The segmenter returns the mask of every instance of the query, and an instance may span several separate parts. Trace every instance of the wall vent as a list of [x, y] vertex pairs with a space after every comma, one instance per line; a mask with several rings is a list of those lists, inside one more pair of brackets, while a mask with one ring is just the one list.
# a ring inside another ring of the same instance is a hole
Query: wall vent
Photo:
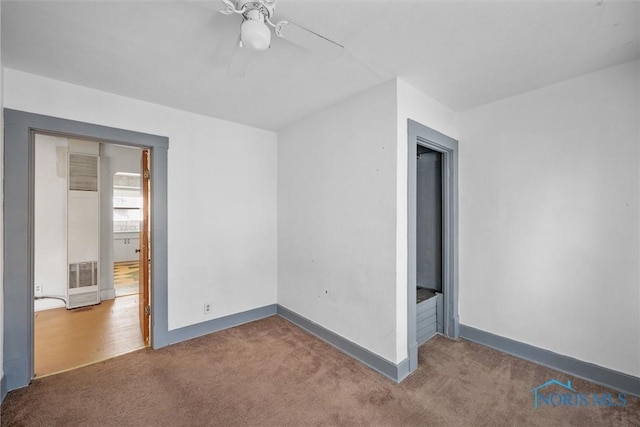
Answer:
[[69, 277], [68, 292], [68, 308], [75, 308], [99, 303], [98, 272], [98, 261], [89, 261], [69, 264], [68, 277]]
[[69, 264], [69, 289], [93, 286], [97, 285], [97, 261], [93, 261], [91, 262], [85, 262]]
[[71, 153], [69, 155], [69, 190], [84, 191], [98, 191], [98, 157], [94, 156]]

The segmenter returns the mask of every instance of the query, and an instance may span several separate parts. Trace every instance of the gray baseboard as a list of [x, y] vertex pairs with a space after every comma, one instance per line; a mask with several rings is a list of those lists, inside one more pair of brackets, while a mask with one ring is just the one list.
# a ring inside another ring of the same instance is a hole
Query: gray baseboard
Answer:
[[227, 316], [169, 331], [169, 343], [172, 344], [195, 338], [208, 334], [254, 321], [275, 315], [277, 311], [276, 304], [270, 305], [242, 312]]
[[312, 334], [326, 342], [371, 368], [396, 382], [402, 381], [409, 373], [409, 358], [405, 359], [397, 365], [346, 339], [308, 319], [307, 319], [280, 305], [277, 305], [277, 314], [290, 322]]
[[537, 347], [460, 324], [460, 337], [468, 340], [503, 352], [541, 365], [598, 384], [623, 392], [640, 397], [640, 378], [599, 366], [594, 364], [556, 353]]
[[6, 378], [4, 374], [3, 374], [1, 379], [0, 380], [0, 403], [3, 402], [6, 396], [8, 391], [7, 388]]

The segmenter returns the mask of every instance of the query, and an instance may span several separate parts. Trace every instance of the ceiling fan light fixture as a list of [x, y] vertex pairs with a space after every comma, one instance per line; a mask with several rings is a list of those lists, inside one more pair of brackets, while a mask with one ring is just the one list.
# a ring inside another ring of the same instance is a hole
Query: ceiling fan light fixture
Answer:
[[271, 32], [269, 27], [261, 20], [249, 18], [244, 21], [241, 26], [241, 37], [242, 45], [257, 51], [262, 51], [269, 48], [271, 40]]

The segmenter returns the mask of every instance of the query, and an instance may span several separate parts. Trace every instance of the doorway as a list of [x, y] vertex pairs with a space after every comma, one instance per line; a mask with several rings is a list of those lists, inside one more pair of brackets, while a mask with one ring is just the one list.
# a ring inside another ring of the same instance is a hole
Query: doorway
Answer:
[[438, 333], [443, 333], [443, 317], [442, 252], [443, 247], [442, 234], [442, 153], [418, 144], [416, 148], [417, 153], [416, 162], [416, 289], [417, 346], [420, 346]]
[[[34, 181], [34, 376], [40, 377], [72, 369], [142, 348], [149, 342], [144, 335], [144, 319], [140, 318], [138, 306], [144, 302], [140, 296], [139, 265], [142, 260], [138, 254], [142, 221], [141, 162], [143, 150], [96, 141], [36, 133], [34, 139], [35, 174]], [[132, 255], [125, 258], [137, 260], [120, 279], [115, 272], [118, 267], [118, 243], [126, 242]], [[135, 272], [135, 283], [118, 286], [122, 281], [133, 282], [134, 276]], [[113, 174], [114, 169], [128, 171]]]
[[459, 333], [458, 298], [458, 192], [457, 184], [458, 164], [458, 141], [412, 120], [408, 120], [408, 153], [407, 246], [408, 255], [407, 274], [407, 336], [410, 372], [418, 367], [418, 345], [437, 333], [456, 339]]
[[116, 298], [127, 296], [138, 295], [140, 290], [141, 235], [142, 225], [143, 199], [140, 151], [126, 147], [112, 146], [112, 153], [113, 161], [109, 176], [112, 180], [113, 202], [113, 217], [110, 243], [112, 243], [112, 279]]
[[154, 186], [150, 190], [153, 215], [150, 219], [150, 229], [154, 238], [150, 253], [155, 265], [150, 279], [153, 285], [149, 312], [151, 317], [150, 334], [152, 348], [164, 347], [169, 344], [167, 301], [167, 162], [168, 138], [14, 110], [4, 109], [5, 134], [4, 173], [4, 228], [3, 244], [4, 268], [3, 272], [5, 305], [4, 316], [5, 331], [3, 353], [6, 390], [13, 390], [27, 385], [34, 377], [34, 272], [33, 268], [34, 240], [34, 140], [37, 133], [113, 143], [138, 148], [149, 147], [149, 156], [153, 169]]

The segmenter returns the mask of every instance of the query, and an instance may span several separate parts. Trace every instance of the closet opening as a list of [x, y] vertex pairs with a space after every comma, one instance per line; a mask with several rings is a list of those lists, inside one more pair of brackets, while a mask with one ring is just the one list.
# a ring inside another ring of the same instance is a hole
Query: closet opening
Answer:
[[458, 141], [448, 136], [410, 119], [408, 120], [407, 173], [407, 328], [408, 374], [418, 368], [418, 347], [436, 334], [455, 339], [459, 334], [458, 295]]
[[417, 143], [416, 173], [416, 272], [416, 336], [418, 345], [422, 344], [438, 333], [443, 333], [443, 266], [442, 262], [443, 242], [443, 225], [442, 186], [443, 182], [442, 153], [436, 151], [421, 145]]

